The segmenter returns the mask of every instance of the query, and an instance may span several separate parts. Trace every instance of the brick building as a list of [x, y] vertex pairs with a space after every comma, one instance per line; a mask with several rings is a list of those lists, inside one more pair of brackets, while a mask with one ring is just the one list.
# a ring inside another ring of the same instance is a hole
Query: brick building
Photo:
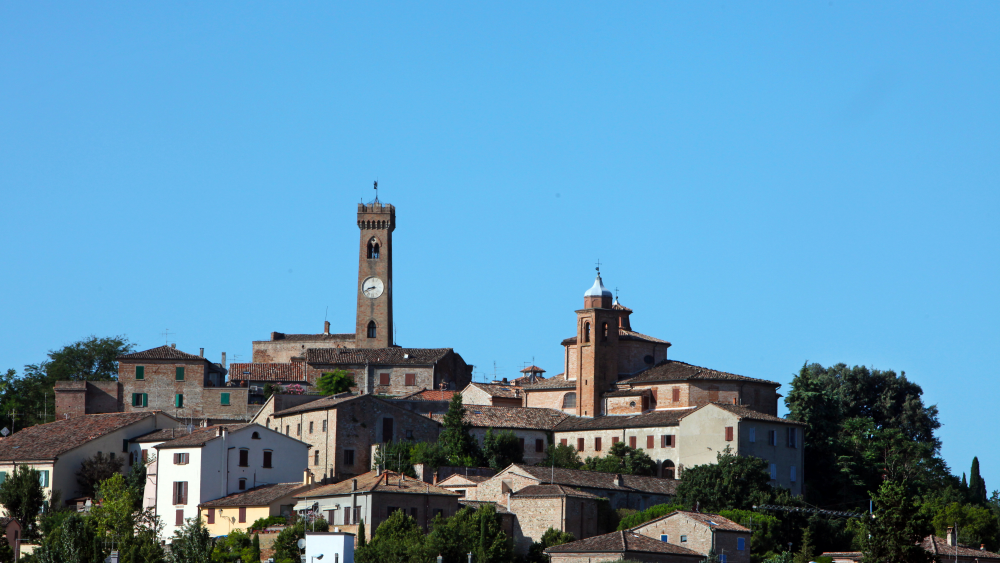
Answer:
[[704, 555], [692, 550], [648, 537], [628, 530], [624, 530], [588, 538], [548, 548], [544, 551], [553, 563], [589, 563], [620, 560], [641, 561], [647, 563], [698, 563], [705, 560]]
[[[502, 431], [512, 431], [519, 440], [524, 462], [532, 464], [542, 461], [545, 457], [548, 446], [553, 441], [553, 431], [569, 416], [560, 411], [552, 409], [512, 407], [497, 407], [481, 405], [468, 405], [463, 420], [471, 426], [470, 433], [482, 447], [487, 430]], [[433, 419], [443, 423], [444, 415], [432, 415]]]

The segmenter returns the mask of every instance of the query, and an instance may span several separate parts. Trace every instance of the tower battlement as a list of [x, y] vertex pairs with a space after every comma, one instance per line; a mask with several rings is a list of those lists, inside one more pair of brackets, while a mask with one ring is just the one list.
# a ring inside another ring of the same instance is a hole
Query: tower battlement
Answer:
[[375, 202], [367, 204], [358, 204], [358, 217], [357, 221], [358, 227], [362, 230], [387, 230], [391, 232], [395, 229], [395, 209], [393, 205]]

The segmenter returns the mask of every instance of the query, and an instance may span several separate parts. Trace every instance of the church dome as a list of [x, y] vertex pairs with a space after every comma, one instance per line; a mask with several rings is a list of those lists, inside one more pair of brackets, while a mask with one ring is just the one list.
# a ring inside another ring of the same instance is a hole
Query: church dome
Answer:
[[585, 294], [584, 297], [606, 297], [610, 298], [612, 294], [603, 284], [599, 271], [593, 285]]

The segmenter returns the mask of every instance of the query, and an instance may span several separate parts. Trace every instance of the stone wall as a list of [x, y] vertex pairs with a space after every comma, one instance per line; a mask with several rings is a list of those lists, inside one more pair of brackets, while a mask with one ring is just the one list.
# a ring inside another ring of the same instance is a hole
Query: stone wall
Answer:
[[576, 538], [581, 539], [597, 535], [598, 513], [597, 500], [574, 497], [528, 498], [519, 498], [514, 494], [509, 500], [509, 510], [516, 515], [514, 527], [515, 554], [525, 554], [532, 543], [539, 541], [549, 527], [573, 534]]
[[525, 406], [535, 408], [550, 408], [563, 411], [568, 414], [575, 414], [577, 408], [573, 407], [563, 408], [565, 396], [569, 393], [576, 393], [575, 388], [567, 388], [565, 389], [541, 390], [534, 390], [525, 392]]
[[272, 340], [252, 342], [252, 362], [257, 363], [286, 363], [291, 362], [293, 357], [304, 357], [306, 349], [311, 348], [317, 349], [336, 348], [355, 348], [354, 334], [346, 334], [316, 335], [314, 339], [308, 340], [294, 339], [286, 340], [276, 335], [279, 333], [272, 333]]
[[[713, 547], [713, 533], [707, 526], [681, 513], [664, 519], [655, 520], [644, 524], [634, 529], [637, 533], [659, 540], [663, 534], [667, 535], [667, 543], [678, 545], [698, 552], [707, 555]], [[714, 538], [714, 544], [716, 554], [726, 553], [729, 563], [750, 563], [750, 533], [716, 530]], [[744, 538], [744, 550], [738, 550], [738, 538]], [[681, 542], [682, 536], [686, 537], [687, 541]]]
[[[523, 441], [523, 451], [522, 449], [523, 461], [525, 464], [534, 465], [545, 459], [546, 454], [545, 452], [549, 444], [549, 432], [543, 430], [523, 429], [495, 428], [494, 433], [502, 431], [508, 431], [513, 432], [518, 439]], [[475, 438], [478, 444], [482, 447], [487, 429], [475, 427], [470, 430], [470, 434]], [[539, 440], [541, 444], [541, 452], [537, 451]]]

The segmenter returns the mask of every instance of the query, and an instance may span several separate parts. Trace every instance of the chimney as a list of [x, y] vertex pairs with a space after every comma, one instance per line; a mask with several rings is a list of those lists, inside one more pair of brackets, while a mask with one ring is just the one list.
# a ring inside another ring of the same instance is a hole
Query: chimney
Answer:
[[314, 481], [313, 474], [309, 469], [304, 469], [303, 485], [312, 485]]
[[621, 474], [615, 474], [614, 481], [614, 483], [618, 486], [624, 486], [624, 483], [623, 478]]
[[354, 478], [353, 480], [352, 478], [351, 489], [352, 492], [357, 491], [357, 486], [358, 482], [356, 478]]
[[223, 368], [226, 368], [227, 367], [226, 358], [226, 354], [227, 353], [223, 352], [221, 354], [221, 364]]
[[199, 352], [200, 357], [204, 358], [204, 347], [200, 348], [200, 354]]
[[954, 527], [948, 527], [946, 536], [947, 545], [953, 547], [957, 545], [957, 537], [956, 531]]
[[376, 474], [377, 476], [381, 476], [382, 474], [382, 466], [380, 465], [379, 464], [376, 468]]
[[324, 321], [324, 330], [323, 334], [325, 335], [329, 335], [330, 333], [330, 322], [328, 321]]
[[171, 348], [176, 349], [176, 343], [172, 343], [171, 346]]

